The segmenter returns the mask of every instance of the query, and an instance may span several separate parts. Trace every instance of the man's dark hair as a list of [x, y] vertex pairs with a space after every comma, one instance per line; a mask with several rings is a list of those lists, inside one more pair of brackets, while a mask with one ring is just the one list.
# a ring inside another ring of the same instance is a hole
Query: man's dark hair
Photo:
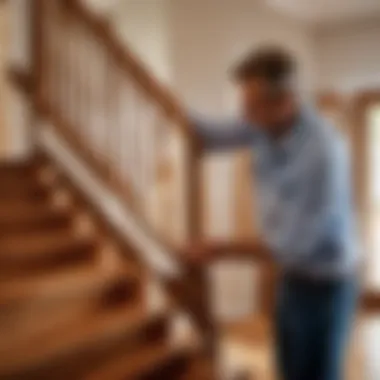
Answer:
[[292, 80], [297, 70], [297, 65], [293, 56], [281, 48], [277, 47], [262, 47], [251, 52], [240, 62], [232, 69], [233, 78], [240, 82], [256, 78], [263, 79], [272, 85], [277, 86]]

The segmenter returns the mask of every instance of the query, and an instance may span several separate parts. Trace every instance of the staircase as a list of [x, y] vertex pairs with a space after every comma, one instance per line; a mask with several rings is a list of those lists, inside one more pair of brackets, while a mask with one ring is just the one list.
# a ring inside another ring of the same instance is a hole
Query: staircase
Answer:
[[64, 186], [63, 178], [51, 162], [37, 158], [28, 163], [4, 164], [0, 167], [0, 223], [1, 227], [0, 244], [0, 379], [81, 379], [85, 380], [152, 379], [212, 379], [210, 372], [202, 358], [199, 346], [191, 335], [176, 341], [171, 334], [171, 324], [175, 310], [174, 304], [167, 298], [157, 307], [149, 307], [147, 293], [148, 273], [135, 259], [132, 250], [125, 251], [103, 231], [93, 218], [87, 217], [86, 229], [80, 221], [90, 212], [78, 204], [78, 197], [73, 190]]

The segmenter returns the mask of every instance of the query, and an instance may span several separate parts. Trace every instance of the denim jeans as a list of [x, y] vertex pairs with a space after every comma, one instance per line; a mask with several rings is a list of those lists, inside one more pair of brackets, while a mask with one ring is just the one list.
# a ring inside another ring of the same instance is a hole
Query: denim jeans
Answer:
[[358, 291], [357, 281], [354, 277], [331, 281], [313, 281], [289, 276], [285, 276], [280, 283], [278, 293], [276, 323], [276, 340], [279, 378], [283, 380], [343, 380], [344, 361], [349, 335], [356, 307]]

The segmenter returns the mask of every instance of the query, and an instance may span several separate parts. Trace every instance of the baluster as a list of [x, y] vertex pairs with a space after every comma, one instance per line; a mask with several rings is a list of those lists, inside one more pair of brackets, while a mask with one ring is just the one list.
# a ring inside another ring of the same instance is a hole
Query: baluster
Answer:
[[91, 74], [93, 71], [93, 67], [90, 63], [89, 55], [91, 51], [89, 41], [89, 32], [86, 27], [78, 24], [78, 32], [76, 48], [76, 53], [78, 56], [78, 64], [79, 68], [78, 72], [77, 81], [78, 96], [79, 100], [77, 118], [76, 124], [80, 131], [82, 139], [89, 142], [88, 148], [92, 148], [91, 137], [89, 130], [91, 127], [90, 116], [95, 112], [96, 108], [93, 103], [94, 94], [91, 90], [91, 85], [92, 81]]
[[[150, 138], [151, 150], [151, 159], [149, 163], [149, 175], [151, 184], [151, 200], [150, 204], [151, 210], [151, 215], [150, 215], [152, 227], [162, 236], [165, 232], [164, 226], [160, 219], [161, 214], [160, 213], [162, 208], [165, 207], [163, 198], [162, 197], [163, 190], [160, 176], [161, 162], [161, 156], [162, 152], [160, 143], [165, 132], [164, 118], [161, 112], [156, 110]], [[165, 209], [168, 213], [171, 210]]]
[[86, 60], [83, 64], [84, 70], [86, 73], [84, 87], [82, 88], [86, 90], [83, 119], [83, 132], [89, 144], [91, 150], [91, 154], [96, 157], [98, 155], [97, 144], [97, 130], [99, 123], [99, 113], [98, 115], [100, 94], [99, 83], [100, 78], [98, 65], [100, 57], [99, 56], [99, 42], [97, 38], [93, 36], [85, 29], [83, 32], [83, 40], [84, 38], [83, 46], [85, 49]]
[[56, 111], [60, 117], [64, 119], [64, 98], [63, 100], [64, 88], [65, 56], [65, 52], [63, 44], [64, 38], [64, 28], [61, 10], [58, 3], [55, 4], [56, 30], [56, 50], [55, 50], [57, 70], [56, 87]]
[[[48, 43], [49, 45], [48, 36], [48, 26], [49, 28], [47, 9], [46, 5], [44, 1], [34, 1], [34, 8], [31, 8], [33, 12], [38, 12], [33, 17], [34, 19], [33, 23], [38, 23], [40, 24], [39, 28], [34, 25], [34, 40], [33, 45], [35, 50], [35, 54], [39, 54], [39, 58], [37, 58], [37, 62], [33, 62], [36, 67], [33, 69], [37, 71], [35, 81], [36, 81], [35, 90], [36, 100], [38, 104], [43, 100], [48, 99], [48, 74], [49, 66]], [[37, 63], [39, 59], [41, 63]]]
[[155, 183], [154, 182], [154, 172], [152, 169], [153, 153], [154, 146], [153, 144], [154, 124], [156, 113], [152, 105], [146, 97], [142, 98], [143, 112], [141, 119], [140, 136], [140, 145], [141, 143], [140, 153], [141, 171], [140, 169], [141, 180], [141, 203], [143, 216], [150, 225], [152, 224], [152, 219], [150, 214], [152, 202], [152, 194], [154, 190]]
[[126, 159], [126, 151], [128, 148], [127, 146], [128, 142], [126, 138], [126, 130], [128, 129], [128, 125], [125, 111], [126, 107], [125, 90], [125, 82], [123, 79], [123, 73], [119, 67], [116, 67], [115, 79], [116, 93], [116, 101], [115, 110], [116, 118], [115, 123], [116, 127], [114, 136], [115, 142], [115, 161], [116, 163], [115, 174], [124, 184], [124, 177], [127, 170]]
[[50, 50], [51, 58], [51, 76], [49, 96], [49, 105], [52, 109], [56, 110], [57, 101], [56, 96], [57, 98], [57, 74], [58, 76], [57, 69], [58, 68], [57, 61], [57, 53], [56, 55], [57, 47], [57, 26], [56, 13], [52, 2], [49, 7], [50, 9], [50, 30], [51, 36], [50, 34], [51, 52]]
[[118, 99], [117, 103], [118, 123], [119, 134], [120, 138], [117, 143], [118, 159], [119, 160], [118, 167], [118, 175], [123, 185], [130, 207], [134, 207], [134, 202], [133, 183], [131, 178], [131, 174], [133, 169], [133, 154], [132, 149], [133, 145], [132, 136], [132, 128], [134, 120], [133, 107], [134, 98], [133, 93], [133, 89], [129, 78], [121, 68], [118, 68]]
[[61, 31], [61, 36], [60, 40], [61, 42], [60, 47], [61, 55], [60, 53], [61, 71], [61, 87], [60, 91], [61, 113], [62, 117], [65, 122], [69, 122], [69, 80], [69, 64], [68, 47], [70, 24], [70, 18], [68, 12], [63, 12], [62, 18]]
[[107, 50], [106, 79], [106, 84], [107, 88], [106, 95], [106, 129], [107, 161], [109, 179], [111, 183], [117, 182], [117, 177], [116, 173], [118, 172], [117, 168], [119, 155], [118, 146], [118, 140], [120, 140], [121, 127], [118, 122], [118, 102], [120, 97], [119, 94], [120, 87], [118, 82], [119, 80], [119, 72], [114, 58]]
[[104, 51], [98, 40], [95, 40], [94, 51], [96, 57], [96, 61], [90, 64], [94, 64], [94, 75], [92, 79], [94, 83], [93, 99], [94, 99], [93, 107], [91, 111], [93, 116], [91, 135], [95, 150], [95, 153], [98, 159], [105, 160], [107, 148], [105, 138], [105, 131], [107, 126], [106, 113], [106, 100], [107, 94], [106, 71], [106, 59]]
[[129, 175], [131, 183], [131, 190], [133, 194], [133, 207], [139, 209], [138, 189], [138, 172], [139, 168], [138, 163], [138, 157], [139, 149], [138, 145], [137, 132], [139, 125], [139, 97], [138, 91], [134, 84], [131, 81], [130, 85], [131, 89], [131, 98], [130, 96], [131, 103], [129, 109], [131, 113], [130, 124], [128, 129], [129, 149], [129, 155], [128, 159], [129, 167]]
[[67, 52], [68, 72], [68, 85], [68, 104], [69, 102], [68, 110], [67, 119], [70, 125], [75, 125], [78, 100], [77, 83], [76, 79], [77, 75], [77, 66], [76, 43], [76, 22], [75, 18], [71, 14], [70, 23], [70, 30], [68, 36]]

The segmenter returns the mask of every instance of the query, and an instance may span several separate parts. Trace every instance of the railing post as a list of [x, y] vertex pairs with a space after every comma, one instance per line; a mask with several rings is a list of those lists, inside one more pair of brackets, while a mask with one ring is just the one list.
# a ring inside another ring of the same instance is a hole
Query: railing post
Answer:
[[203, 231], [202, 210], [203, 206], [202, 195], [202, 179], [201, 181], [202, 173], [202, 148], [198, 140], [191, 135], [187, 170], [188, 176], [187, 184], [189, 185], [187, 198], [188, 216], [188, 240], [193, 241], [198, 241], [202, 239]]
[[[211, 362], [214, 378], [217, 378], [218, 329], [217, 328], [217, 323], [214, 318], [212, 307], [213, 305], [211, 287], [207, 266], [190, 265], [188, 269], [188, 284], [191, 288], [191, 301], [193, 309], [193, 313], [197, 316], [197, 323], [201, 330], [205, 344], [205, 353]], [[188, 239], [191, 244], [195, 242], [200, 242], [204, 239], [203, 220], [203, 209], [204, 205], [202, 181], [202, 170], [203, 150], [202, 143], [195, 135], [190, 125], [190, 136], [191, 138], [188, 171], [188, 184], [189, 184], [187, 205], [188, 205], [189, 230]]]

